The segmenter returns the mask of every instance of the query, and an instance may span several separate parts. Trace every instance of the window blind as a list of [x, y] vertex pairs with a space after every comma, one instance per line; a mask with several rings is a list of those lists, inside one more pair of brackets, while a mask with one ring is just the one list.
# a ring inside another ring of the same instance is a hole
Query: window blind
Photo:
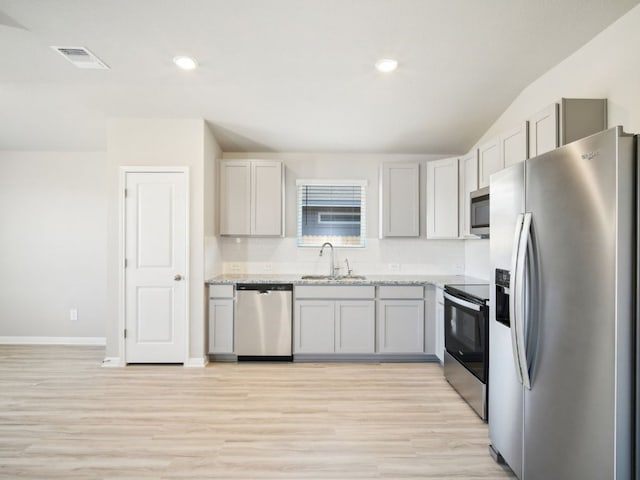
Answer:
[[365, 185], [361, 183], [348, 184], [344, 183], [335, 184], [328, 182], [323, 184], [298, 182], [297, 191], [297, 234], [298, 246], [318, 246], [327, 241], [331, 242], [334, 246], [364, 247], [366, 235], [366, 196]]

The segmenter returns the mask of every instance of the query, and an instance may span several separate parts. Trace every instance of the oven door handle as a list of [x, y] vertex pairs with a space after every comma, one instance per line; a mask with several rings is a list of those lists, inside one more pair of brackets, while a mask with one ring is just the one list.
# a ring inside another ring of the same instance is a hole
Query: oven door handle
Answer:
[[481, 306], [454, 296], [446, 292], [443, 293], [444, 298], [448, 299], [453, 303], [475, 311], [481, 311]]

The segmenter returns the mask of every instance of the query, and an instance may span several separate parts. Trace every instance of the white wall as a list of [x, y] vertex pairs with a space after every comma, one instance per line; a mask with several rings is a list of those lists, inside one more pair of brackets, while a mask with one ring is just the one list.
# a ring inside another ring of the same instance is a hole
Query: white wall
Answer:
[[[106, 314], [106, 216], [107, 208], [105, 174], [106, 170], [106, 154], [91, 152], [6, 152], [0, 152], [0, 269], [0, 336], [3, 341], [11, 341], [18, 337], [59, 337], [57, 341], [71, 339], [81, 343], [104, 342]], [[70, 321], [70, 308], [78, 308], [77, 321]]]
[[481, 239], [477, 240], [465, 240], [465, 275], [489, 281], [490, 277], [489, 239]]
[[[523, 91], [488, 130], [477, 143], [478, 145], [495, 136], [516, 126], [540, 110], [563, 97], [572, 98], [608, 98], [608, 126], [623, 125], [626, 132], [640, 133], [640, 58], [634, 51], [636, 46], [640, 44], [640, 6], [637, 6], [572, 55], [543, 75], [527, 87]], [[466, 275], [480, 276], [482, 271], [489, 271], [489, 242], [482, 242], [467, 241], [465, 247]]]
[[527, 87], [523, 91], [481, 138], [478, 144], [517, 125], [546, 106], [564, 97], [573, 98], [608, 98], [608, 126], [623, 125], [627, 132], [640, 133], [640, 58], [634, 50], [640, 43], [640, 6], [637, 6], [593, 39], [579, 50], [543, 75]]
[[[109, 237], [108, 304], [110, 308], [107, 329], [107, 357], [121, 359], [121, 340], [118, 319], [119, 292], [120, 288], [118, 274], [119, 239], [121, 235], [119, 213], [119, 191], [118, 186], [120, 167], [127, 166], [185, 166], [189, 168], [190, 207], [189, 230], [190, 253], [189, 270], [189, 363], [197, 364], [205, 359], [205, 310], [204, 293], [205, 271], [205, 212], [210, 212], [211, 206], [205, 207], [205, 171], [211, 173], [211, 168], [205, 168], [205, 149], [208, 164], [214, 162], [215, 144], [204, 121], [199, 119], [113, 119], [109, 121], [107, 143], [109, 186]], [[209, 190], [213, 182], [207, 180]]]
[[286, 208], [286, 238], [222, 238], [223, 267], [226, 273], [238, 272], [249, 273], [327, 273], [329, 269], [327, 257], [318, 257], [318, 248], [312, 247], [300, 248], [296, 247], [296, 180], [314, 178], [367, 180], [367, 233], [366, 248], [336, 248], [336, 258], [344, 268], [344, 259], [348, 257], [355, 274], [439, 274], [462, 273], [464, 269], [464, 242], [456, 240], [448, 241], [425, 240], [426, 221], [424, 215], [420, 218], [421, 238], [378, 239], [379, 213], [379, 170], [382, 162], [399, 161], [421, 163], [421, 212], [425, 212], [426, 162], [443, 156], [441, 155], [317, 154], [293, 153], [224, 153], [223, 158], [279, 159], [285, 163], [286, 186], [285, 196]]

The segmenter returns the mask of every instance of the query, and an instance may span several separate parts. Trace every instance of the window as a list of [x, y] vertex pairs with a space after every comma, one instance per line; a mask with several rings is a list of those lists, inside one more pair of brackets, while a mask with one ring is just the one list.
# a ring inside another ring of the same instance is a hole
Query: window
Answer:
[[298, 246], [319, 246], [328, 241], [335, 246], [346, 247], [364, 247], [366, 235], [366, 181], [316, 180], [297, 180], [298, 217], [297, 226], [297, 236]]

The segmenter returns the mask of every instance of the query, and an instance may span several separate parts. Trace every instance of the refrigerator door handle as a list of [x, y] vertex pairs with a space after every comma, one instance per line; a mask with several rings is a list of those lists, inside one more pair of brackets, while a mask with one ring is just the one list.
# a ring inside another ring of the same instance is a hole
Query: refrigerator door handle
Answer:
[[525, 332], [525, 284], [526, 262], [530, 242], [531, 220], [532, 220], [531, 213], [525, 213], [523, 216], [523, 223], [519, 243], [516, 273], [517, 281], [516, 279], [515, 299], [516, 315], [515, 319], [516, 327], [517, 352], [521, 369], [522, 383], [526, 388], [531, 389], [529, 370], [527, 361], [524, 330]]
[[516, 219], [511, 265], [511, 285], [510, 283], [511, 293], [509, 296], [509, 306], [510, 328], [513, 360], [517, 378], [520, 384], [523, 384], [522, 369], [520, 362], [520, 356], [518, 353], [517, 317], [519, 313], [519, 308], [517, 303], [518, 281], [518, 276], [517, 272], [520, 247], [520, 241], [524, 219], [524, 214], [519, 214]]

